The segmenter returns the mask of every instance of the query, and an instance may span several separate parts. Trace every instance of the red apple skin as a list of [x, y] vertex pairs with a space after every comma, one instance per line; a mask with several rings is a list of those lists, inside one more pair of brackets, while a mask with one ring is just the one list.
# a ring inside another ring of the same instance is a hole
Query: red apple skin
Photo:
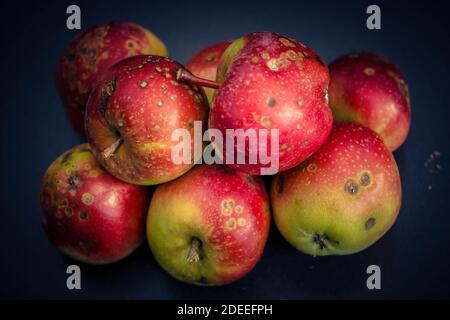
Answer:
[[273, 181], [271, 189], [271, 199], [275, 223], [282, 234], [293, 246], [305, 253], [313, 255], [341, 255], [354, 253], [363, 250], [374, 243], [389, 230], [397, 218], [401, 204], [401, 182], [395, 159], [378, 134], [363, 125], [351, 122], [341, 122], [334, 125], [328, 140], [316, 153], [300, 165], [284, 173], [278, 174]]
[[[260, 259], [268, 236], [270, 221], [269, 202], [261, 178], [256, 176], [251, 176], [223, 165], [198, 165], [185, 175], [171, 182], [158, 186], [152, 199], [147, 220], [147, 237], [154, 256], [161, 266], [174, 277], [182, 281], [199, 285], [222, 285], [238, 280], [250, 271]], [[189, 260], [193, 239], [197, 239], [202, 242], [198, 254], [199, 260]]]
[[80, 33], [71, 41], [61, 57], [56, 69], [56, 86], [67, 112], [69, 120], [75, 130], [84, 136], [84, 119], [83, 115], [90, 92], [102, 73], [115, 63], [127, 57], [142, 54], [154, 54], [167, 56], [167, 51], [163, 43], [152, 33], [138, 24], [127, 22], [111, 22], [95, 25]]
[[[194, 75], [205, 79], [212, 80], [216, 80], [217, 69], [221, 58], [223, 53], [231, 43], [233, 41], [225, 41], [210, 46], [202, 50], [195, 55], [186, 65], [187, 69], [189, 69]], [[207, 96], [209, 103], [211, 104], [215, 90], [211, 88], [205, 88], [205, 93]]]
[[[328, 103], [328, 93], [329, 75], [327, 67], [315, 52], [298, 41], [276, 33], [268, 32], [255, 32], [242, 37], [229, 46], [225, 52], [218, 70], [218, 80], [222, 82], [212, 105], [209, 118], [209, 128], [218, 128], [225, 138], [225, 129], [279, 129], [279, 171], [284, 171], [299, 164], [319, 148], [327, 138], [332, 126], [332, 116]], [[269, 165], [262, 165], [259, 161], [255, 164], [230, 164], [230, 166], [252, 174], [261, 174], [261, 168]], [[268, 155], [270, 151], [271, 137], [269, 132]], [[235, 143], [235, 154], [237, 154], [237, 144]], [[248, 144], [245, 151], [248, 155]], [[224, 153], [225, 162], [227, 157]]]
[[405, 78], [400, 71], [393, 63], [382, 57], [369, 53], [353, 53], [342, 57], [330, 64], [330, 86], [329, 97], [334, 119], [339, 121], [343, 120], [354, 121], [366, 125], [382, 136], [385, 143], [392, 152], [403, 144], [409, 132], [411, 117], [410, 97], [407, 83]]
[[149, 202], [149, 193], [146, 187], [127, 184], [115, 178], [102, 169], [96, 161], [87, 144], [82, 144], [64, 153], [53, 162], [47, 170], [43, 177], [40, 192], [40, 199], [42, 210], [42, 221], [45, 232], [52, 244], [65, 255], [80, 261], [93, 264], [105, 264], [117, 261], [129, 255], [137, 248], [144, 238], [146, 213]]
[[[154, 185], [174, 179], [188, 171], [194, 164], [194, 159], [188, 164], [175, 164], [171, 157], [171, 150], [178, 142], [170, 140], [174, 129], [185, 128], [194, 138], [194, 121], [203, 121], [206, 125], [208, 108], [203, 89], [193, 85], [181, 84], [176, 81], [176, 72], [182, 65], [170, 59], [158, 56], [146, 55], [127, 58], [116, 64], [107, 71], [94, 89], [88, 102], [85, 123], [87, 139], [98, 161], [114, 176], [127, 182], [142, 185]], [[109, 157], [105, 152], [120, 139], [124, 140]], [[191, 150], [194, 150], [194, 139], [191, 138]]]

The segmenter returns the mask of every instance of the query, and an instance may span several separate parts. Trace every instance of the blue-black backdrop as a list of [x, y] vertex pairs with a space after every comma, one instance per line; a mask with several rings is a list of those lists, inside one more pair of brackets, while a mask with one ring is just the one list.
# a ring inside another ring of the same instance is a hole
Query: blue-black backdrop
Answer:
[[[382, 30], [370, 31], [365, 27], [367, 1], [233, 1], [122, 1], [34, 1], [1, 1], [1, 41], [0, 188], [0, 298], [262, 298], [287, 299], [308, 298], [450, 298], [450, 244], [449, 167], [449, 53], [450, 27], [444, 2], [428, 1], [416, 4], [400, 1], [375, 1], [382, 9]], [[379, 242], [363, 252], [350, 256], [314, 258], [295, 251], [273, 227], [262, 260], [249, 275], [234, 284], [217, 288], [204, 288], [187, 285], [174, 280], [158, 266], [145, 242], [131, 257], [113, 265], [98, 267], [82, 265], [82, 291], [66, 290], [66, 267], [73, 262], [59, 254], [48, 242], [41, 228], [38, 195], [40, 179], [46, 168], [59, 154], [82, 141], [69, 127], [53, 81], [55, 65], [60, 54], [75, 33], [65, 28], [66, 7], [73, 2], [81, 6], [83, 27], [109, 20], [131, 20], [148, 27], [165, 41], [174, 59], [185, 62], [199, 50], [212, 43], [234, 38], [252, 31], [276, 31], [298, 39], [312, 47], [328, 62], [343, 54], [356, 50], [374, 51], [383, 54], [397, 63], [409, 81], [412, 101], [412, 127], [407, 141], [395, 154], [401, 173], [404, 193], [402, 210], [396, 224]], [[366, 287], [366, 267], [372, 264], [380, 265], [382, 272], [382, 290], [369, 291]], [[439, 150], [441, 155], [436, 161], [442, 168], [433, 174], [423, 165], [433, 150]]]

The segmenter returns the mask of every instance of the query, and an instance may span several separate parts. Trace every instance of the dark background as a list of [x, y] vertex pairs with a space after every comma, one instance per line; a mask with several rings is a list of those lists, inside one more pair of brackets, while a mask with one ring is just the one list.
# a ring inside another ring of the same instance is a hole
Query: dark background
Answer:
[[[422, 5], [399, 1], [256, 1], [143, 1], [72, 1], [46, 2], [2, 1], [1, 8], [0, 143], [0, 298], [160, 298], [256, 298], [271, 299], [362, 298], [450, 298], [450, 245], [449, 166], [449, 108], [448, 101], [450, 65], [449, 58], [450, 23], [444, 2], [422, 1]], [[298, 252], [285, 241], [273, 226], [263, 258], [253, 271], [240, 281], [224, 287], [204, 288], [184, 284], [174, 280], [157, 265], [146, 243], [135, 253], [126, 259], [113, 265], [98, 267], [81, 264], [82, 276], [82, 290], [66, 290], [66, 267], [75, 262], [60, 255], [48, 242], [41, 228], [38, 195], [40, 178], [50, 163], [61, 153], [82, 141], [70, 128], [53, 82], [54, 71], [59, 55], [77, 31], [66, 30], [66, 7], [73, 2], [81, 7], [83, 29], [95, 23], [111, 20], [132, 20], [154, 31], [166, 44], [172, 58], [184, 62], [205, 46], [254, 31], [276, 31], [298, 39], [314, 49], [328, 62], [350, 51], [363, 50], [381, 53], [396, 63], [409, 81], [412, 105], [412, 127], [407, 141], [395, 154], [401, 172], [404, 195], [402, 208], [396, 224], [381, 240], [367, 250], [351, 256], [313, 258]], [[382, 7], [382, 30], [369, 31], [366, 27], [366, 6], [376, 3]], [[372, 264], [380, 265], [382, 273], [382, 290], [367, 290], [366, 285], [366, 267]], [[433, 173], [423, 164], [435, 149], [442, 154], [436, 161], [442, 168]]]

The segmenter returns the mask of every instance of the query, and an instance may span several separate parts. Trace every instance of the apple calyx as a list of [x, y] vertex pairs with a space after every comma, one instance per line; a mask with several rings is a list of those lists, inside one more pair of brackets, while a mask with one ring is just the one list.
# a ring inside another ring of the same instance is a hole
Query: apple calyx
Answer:
[[194, 75], [190, 72], [185, 69], [179, 68], [176, 73], [176, 77], [177, 81], [183, 82], [187, 82], [198, 86], [206, 87], [210, 88], [217, 89], [222, 85], [218, 82], [198, 77]]
[[113, 155], [122, 143], [124, 138], [120, 137], [118, 139], [114, 141], [111, 145], [104, 150], [102, 154], [104, 158], [105, 159], [107, 160], [108, 159]]
[[199, 239], [194, 237], [191, 242], [191, 246], [188, 253], [187, 257], [187, 261], [190, 262], [196, 262], [202, 259], [201, 252], [202, 243]]

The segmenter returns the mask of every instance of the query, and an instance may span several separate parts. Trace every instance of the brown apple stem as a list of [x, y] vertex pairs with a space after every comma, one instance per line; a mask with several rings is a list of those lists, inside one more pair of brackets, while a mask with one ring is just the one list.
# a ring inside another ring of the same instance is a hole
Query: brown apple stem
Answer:
[[194, 75], [188, 71], [184, 69], [181, 68], [177, 70], [176, 80], [183, 82], [187, 82], [195, 85], [200, 86], [216, 89], [220, 88], [220, 83], [206, 79], [198, 77]]
[[123, 138], [121, 137], [116, 140], [108, 147], [102, 152], [102, 154], [105, 160], [109, 159], [116, 151], [119, 147], [123, 141]]
[[188, 253], [187, 257], [187, 261], [190, 262], [196, 262], [200, 260], [201, 256], [200, 257], [201, 246], [201, 242], [199, 239], [195, 238], [193, 238], [191, 242], [191, 246]]

